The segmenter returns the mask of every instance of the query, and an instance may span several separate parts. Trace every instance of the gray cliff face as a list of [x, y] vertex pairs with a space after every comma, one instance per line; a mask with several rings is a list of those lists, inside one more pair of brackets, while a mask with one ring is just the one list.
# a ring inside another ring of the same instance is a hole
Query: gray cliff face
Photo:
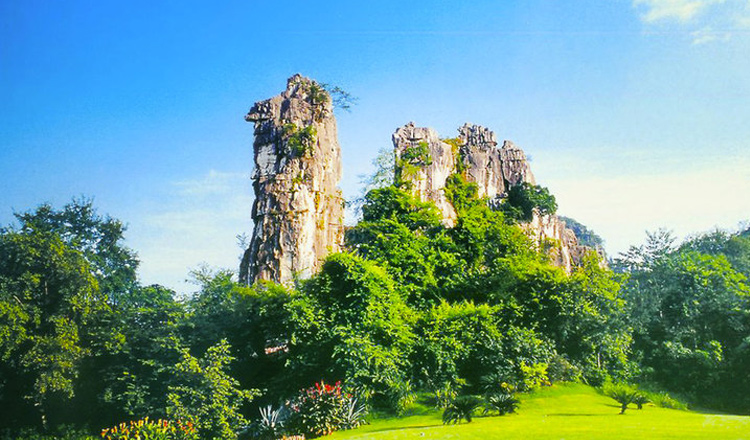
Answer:
[[[500, 203], [511, 186], [526, 183], [534, 185], [536, 181], [523, 150], [507, 140], [499, 148], [496, 136], [491, 130], [477, 125], [466, 124], [460, 128], [458, 139], [441, 141], [435, 130], [410, 123], [396, 130], [393, 136], [394, 152], [400, 180], [410, 182], [411, 191], [421, 200], [434, 202], [441, 212], [445, 226], [454, 226], [456, 219], [455, 209], [445, 195], [446, 181], [450, 175], [460, 171], [466, 180], [477, 184], [479, 197], [485, 197], [493, 204]], [[586, 248], [578, 245], [576, 235], [556, 215], [541, 215], [535, 213], [532, 221], [522, 226], [540, 249], [548, 253], [554, 263], [569, 272], [580, 262]], [[409, 153], [421, 146], [425, 147], [430, 157], [416, 160], [404, 160], [415, 155]]]
[[511, 141], [505, 140], [500, 151], [504, 179], [511, 186], [523, 183], [536, 184], [536, 182], [525, 154], [522, 149], [516, 146]]
[[462, 143], [461, 154], [465, 178], [469, 181], [478, 184], [478, 197], [486, 197], [490, 199], [497, 197], [504, 197], [509, 186], [525, 183], [535, 184], [535, 180], [528, 163], [524, 152], [509, 141], [505, 141], [499, 149], [495, 133], [486, 128], [476, 125], [467, 124], [459, 128], [459, 138]]
[[504, 180], [500, 151], [497, 147], [497, 142], [495, 133], [483, 127], [466, 123], [459, 130], [458, 138], [461, 142], [461, 162], [463, 163], [464, 175], [467, 181], [476, 183], [478, 188], [478, 196], [491, 198], [506, 193], [506, 186]]
[[298, 74], [288, 79], [286, 91], [270, 99], [256, 103], [250, 110], [245, 119], [254, 123], [254, 156], [255, 168], [252, 176], [255, 199], [252, 210], [254, 226], [250, 245], [243, 257], [240, 267], [240, 281], [250, 284], [259, 280], [268, 280], [281, 283], [290, 283], [296, 277], [307, 278], [318, 270], [322, 259], [330, 253], [340, 251], [343, 241], [344, 200], [337, 186], [341, 176], [340, 148], [337, 138], [337, 130], [330, 96], [316, 83]]
[[[396, 130], [392, 137], [396, 162], [402, 164], [398, 171], [401, 179], [412, 183], [412, 192], [422, 201], [432, 201], [443, 214], [444, 224], [451, 227], [456, 219], [456, 213], [451, 203], [446, 197], [444, 191], [446, 180], [450, 175], [456, 172], [456, 154], [452, 146], [440, 140], [436, 131], [431, 128], [416, 127], [412, 122]], [[409, 153], [426, 147], [427, 158], [410, 158]]]

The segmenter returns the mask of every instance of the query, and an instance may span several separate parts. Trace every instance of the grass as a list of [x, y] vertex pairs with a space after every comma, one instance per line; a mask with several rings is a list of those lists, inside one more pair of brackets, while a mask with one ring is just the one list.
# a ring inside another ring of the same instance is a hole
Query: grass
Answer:
[[456, 439], [479, 440], [502, 439], [563, 439], [568, 440], [583, 439], [622, 440], [643, 439], [746, 439], [750, 440], [750, 417], [699, 413], [661, 408], [648, 404], [641, 410], [637, 410], [634, 405], [623, 415], [619, 415], [619, 404], [613, 400], [596, 392], [593, 388], [578, 384], [563, 384], [543, 389], [535, 393], [521, 396], [521, 403], [517, 414], [502, 416], [475, 417], [472, 423], [457, 425], [442, 425], [441, 412], [436, 410], [422, 411], [418, 414], [401, 418], [377, 419], [357, 430], [338, 432], [327, 438], [334, 439]]

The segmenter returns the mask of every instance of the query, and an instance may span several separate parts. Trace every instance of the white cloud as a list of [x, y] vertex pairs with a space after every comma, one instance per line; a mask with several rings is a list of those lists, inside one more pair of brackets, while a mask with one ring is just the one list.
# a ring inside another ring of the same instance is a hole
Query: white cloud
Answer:
[[733, 24], [739, 28], [746, 30], [750, 29], [750, 0], [745, 2], [744, 7], [739, 8], [740, 10], [733, 15]]
[[664, 20], [676, 20], [680, 22], [687, 22], [693, 19], [714, 4], [720, 4], [725, 2], [725, 0], [634, 0], [634, 6], [645, 6], [646, 12], [642, 15], [642, 19], [647, 22], [654, 22]]
[[731, 38], [731, 34], [728, 32], [717, 32], [713, 31], [711, 27], [705, 27], [705, 28], [692, 32], [691, 35], [693, 38], [693, 44], [698, 45], [705, 44], [717, 41], [727, 41]]
[[633, 6], [642, 11], [640, 18], [649, 29], [656, 28], [663, 31], [665, 25], [669, 31], [678, 31], [690, 37], [693, 44], [698, 45], [715, 42], [726, 42], [736, 33], [746, 33], [750, 28], [750, 1], [746, 0], [633, 0]]
[[185, 282], [190, 271], [204, 264], [214, 267], [236, 270], [239, 264], [239, 257], [242, 251], [237, 245], [236, 235], [252, 231], [251, 211], [253, 199], [249, 175], [240, 173], [229, 173], [212, 170], [205, 175], [197, 178], [175, 182], [157, 206], [151, 207], [142, 220], [129, 224], [129, 245], [137, 250], [141, 261], [140, 276], [144, 284], [158, 283], [184, 293], [194, 289]]

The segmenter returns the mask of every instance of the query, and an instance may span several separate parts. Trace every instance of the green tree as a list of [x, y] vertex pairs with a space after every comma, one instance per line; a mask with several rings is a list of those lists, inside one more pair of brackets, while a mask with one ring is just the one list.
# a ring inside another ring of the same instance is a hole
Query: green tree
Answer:
[[56, 235], [68, 246], [79, 251], [90, 265], [92, 273], [98, 281], [100, 290], [109, 296], [111, 301], [117, 302], [117, 295], [126, 292], [137, 284], [136, 273], [138, 262], [135, 253], [123, 244], [124, 233], [126, 229], [123, 223], [116, 219], [98, 214], [91, 199], [79, 198], [65, 205], [60, 211], [47, 204], [40, 205], [36, 210], [15, 215], [20, 224], [19, 231], [30, 232], [45, 232]]
[[549, 193], [547, 188], [525, 182], [520, 184], [511, 186], [508, 191], [507, 196], [500, 207], [508, 219], [527, 222], [532, 220], [534, 211], [538, 212], [542, 215], [550, 215], [555, 214], [557, 207], [557, 203], [555, 197]]
[[321, 378], [329, 382], [345, 379], [348, 384], [360, 388], [372, 398], [371, 402], [376, 406], [396, 410], [401, 409], [411, 396], [408, 356], [413, 342], [411, 327], [412, 316], [403, 299], [395, 289], [392, 280], [385, 271], [374, 264], [353, 255], [342, 253], [328, 256], [320, 272], [303, 287], [304, 295], [291, 304], [292, 336], [290, 346], [290, 367], [300, 382], [314, 383]]
[[237, 438], [237, 431], [246, 425], [247, 421], [240, 412], [240, 407], [245, 400], [249, 400], [258, 394], [257, 390], [241, 390], [237, 381], [227, 374], [228, 366], [232, 360], [229, 343], [223, 339], [216, 345], [209, 348], [202, 360], [191, 356], [187, 349], [182, 351], [182, 360], [174, 367], [180, 375], [181, 383], [170, 387], [167, 397], [169, 404], [167, 412], [172, 419], [192, 422], [196, 427], [202, 440], [228, 440]]
[[7, 410], [3, 423], [18, 424], [32, 423], [34, 418], [45, 427], [50, 419], [53, 424], [65, 407], [60, 404], [74, 395], [74, 383], [78, 375], [81, 361], [89, 353], [82, 339], [88, 325], [107, 308], [90, 264], [82, 252], [72, 248], [55, 232], [26, 225], [19, 229], [7, 228], [0, 230], [0, 330], [0, 401]]
[[298, 390], [285, 378], [286, 346], [290, 338], [288, 305], [295, 296], [296, 292], [271, 282], [261, 282], [249, 287], [233, 281], [233, 272], [224, 270], [216, 272], [199, 270], [192, 273], [201, 290], [187, 302], [188, 316], [184, 323], [184, 335], [193, 353], [202, 353], [225, 338], [230, 344], [233, 360], [230, 365], [231, 376], [238, 380], [243, 388], [262, 388], [272, 395], [277, 395]]
[[166, 397], [168, 386], [175, 382], [174, 366], [181, 358], [181, 350], [185, 345], [181, 332], [186, 316], [185, 306], [176, 300], [174, 291], [158, 285], [134, 288], [122, 295], [105, 325], [101, 326], [101, 332], [109, 332], [110, 336], [98, 338], [107, 343], [94, 347], [91, 356], [83, 363], [82, 374], [87, 379], [78, 386], [76, 402], [78, 406], [91, 408], [88, 413], [102, 426], [128, 420], [148, 416], [155, 420], [166, 416]]
[[468, 302], [452, 304], [443, 302], [421, 315], [415, 327], [416, 341], [412, 357], [414, 375], [422, 386], [426, 387], [438, 397], [447, 390], [456, 390], [462, 386], [475, 393], [481, 393], [482, 378], [492, 376], [500, 379], [496, 383], [506, 382], [522, 389], [530, 377], [528, 368], [538, 366], [545, 370], [553, 351], [552, 345], [533, 331], [512, 326], [504, 319], [506, 314], [501, 306], [478, 305]]
[[724, 255], [735, 270], [743, 274], [746, 278], [750, 278], [750, 234], [747, 230], [743, 233], [731, 234], [720, 230], [716, 230], [708, 233], [699, 235], [687, 241], [680, 246], [680, 250], [691, 250], [710, 255]]
[[375, 170], [370, 174], [366, 174], [358, 175], [359, 182], [362, 187], [359, 196], [353, 200], [346, 203], [353, 208], [358, 217], [361, 215], [362, 206], [365, 202], [366, 196], [371, 190], [378, 189], [394, 185], [395, 165], [395, 156], [392, 148], [381, 148], [371, 163]]
[[[701, 404], [733, 409], [750, 408], [747, 383], [736, 379], [744, 375], [735, 369], [744, 364], [746, 336], [750, 326], [750, 290], [743, 275], [735, 270], [725, 255], [719, 251], [727, 244], [726, 238], [714, 236], [691, 241], [677, 248], [672, 245], [674, 239], [663, 233], [656, 236], [650, 234], [646, 245], [630, 251], [618, 264], [628, 270], [628, 280], [625, 290], [635, 328], [635, 348], [644, 369], [644, 378], [674, 391], [685, 393]], [[713, 255], [697, 252], [695, 248], [717, 254]]]
[[419, 201], [412, 195], [404, 190], [391, 186], [370, 191], [365, 197], [365, 202], [362, 209], [364, 222], [371, 222], [388, 219], [395, 220], [413, 230], [433, 228], [440, 225], [441, 217], [434, 204]]
[[604, 240], [597, 234], [595, 232], [573, 218], [562, 216], [558, 216], [559, 219], [565, 222], [566, 227], [572, 230], [575, 234], [579, 244], [595, 249], [604, 249]]
[[387, 271], [397, 284], [397, 288], [410, 304], [420, 306], [424, 303], [431, 301], [429, 292], [434, 291], [437, 285], [437, 279], [448, 271], [456, 271], [458, 262], [453, 258], [453, 245], [441, 224], [437, 209], [433, 204], [421, 202], [407, 192], [394, 187], [388, 187], [369, 192], [363, 210], [363, 220], [347, 232], [346, 239], [347, 247], [361, 256], [375, 262]]

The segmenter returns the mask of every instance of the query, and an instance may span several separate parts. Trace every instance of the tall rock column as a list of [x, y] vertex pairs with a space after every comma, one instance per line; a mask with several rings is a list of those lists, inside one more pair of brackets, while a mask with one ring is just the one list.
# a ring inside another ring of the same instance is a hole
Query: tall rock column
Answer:
[[340, 147], [337, 138], [337, 128], [330, 96], [319, 84], [298, 74], [288, 79], [286, 91], [268, 100], [258, 102], [251, 108], [245, 119], [254, 123], [254, 156], [255, 168], [252, 176], [255, 199], [252, 210], [254, 227], [250, 244], [243, 257], [240, 267], [240, 281], [249, 284], [259, 280], [268, 280], [280, 283], [288, 283], [296, 277], [307, 278], [319, 269], [322, 259], [330, 253], [340, 251], [343, 241], [344, 200], [338, 185], [341, 175]]

